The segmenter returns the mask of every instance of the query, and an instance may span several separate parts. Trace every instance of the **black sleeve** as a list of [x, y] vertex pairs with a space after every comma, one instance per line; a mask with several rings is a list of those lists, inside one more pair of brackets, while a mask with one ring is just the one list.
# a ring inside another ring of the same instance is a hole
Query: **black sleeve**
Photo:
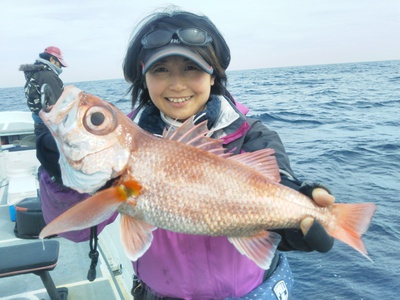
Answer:
[[271, 148], [275, 150], [275, 155], [277, 159], [278, 163], [280, 169], [285, 171], [292, 175], [293, 175], [289, 160], [282, 142], [279, 136], [276, 132], [269, 129], [259, 120], [253, 120], [251, 128], [246, 135], [243, 144], [242, 149], [247, 152], [252, 152], [258, 150], [267, 148]]
[[59, 164], [59, 151], [56, 143], [54, 138], [48, 130], [39, 135], [37, 139], [36, 150], [36, 155], [42, 167], [46, 170], [49, 175], [59, 182], [61, 182], [61, 170]]
[[25, 87], [25, 94], [28, 108], [33, 112], [37, 114], [38, 114], [41, 108], [40, 93], [40, 87], [34, 77], [32, 77], [28, 79], [28, 80]]
[[47, 84], [50, 89], [51, 89], [52, 93], [54, 96], [54, 100], [49, 103], [49, 105], [54, 105], [61, 95], [63, 91], [63, 83], [59, 76], [54, 73], [53, 71], [48, 70], [44, 70], [40, 72], [40, 76], [38, 76], [37, 81], [40, 87], [41, 88], [43, 84]]

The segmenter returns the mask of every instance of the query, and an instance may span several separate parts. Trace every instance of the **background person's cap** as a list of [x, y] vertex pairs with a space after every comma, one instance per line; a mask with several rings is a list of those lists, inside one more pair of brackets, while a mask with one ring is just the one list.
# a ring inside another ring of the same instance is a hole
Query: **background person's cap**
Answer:
[[204, 70], [206, 73], [211, 74], [213, 73], [213, 67], [208, 64], [200, 55], [194, 52], [183, 46], [169, 45], [164, 47], [153, 49], [155, 50], [149, 50], [148, 56], [147, 54], [143, 63], [142, 74], [146, 74], [153, 64], [158, 61], [166, 57], [171, 56], [182, 56], [191, 60]]
[[44, 52], [49, 54], [57, 58], [62, 66], [63, 67], [67, 67], [68, 65], [64, 60], [61, 50], [57, 47], [53, 46], [48, 46], [50, 47], [45, 48]]

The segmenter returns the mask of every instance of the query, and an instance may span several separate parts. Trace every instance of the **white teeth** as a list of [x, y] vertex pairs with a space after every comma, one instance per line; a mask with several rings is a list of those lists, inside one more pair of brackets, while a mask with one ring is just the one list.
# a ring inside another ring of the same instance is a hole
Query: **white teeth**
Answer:
[[181, 103], [190, 99], [190, 97], [186, 97], [184, 98], [167, 98], [170, 102], [179, 103]]

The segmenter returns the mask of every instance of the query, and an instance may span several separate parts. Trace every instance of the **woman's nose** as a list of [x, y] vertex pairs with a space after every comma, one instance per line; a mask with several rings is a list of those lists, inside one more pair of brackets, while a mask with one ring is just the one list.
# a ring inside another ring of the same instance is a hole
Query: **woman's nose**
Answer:
[[169, 84], [170, 89], [176, 91], [180, 91], [186, 89], [186, 82], [182, 76], [178, 75], [174, 75], [170, 77], [170, 86]]

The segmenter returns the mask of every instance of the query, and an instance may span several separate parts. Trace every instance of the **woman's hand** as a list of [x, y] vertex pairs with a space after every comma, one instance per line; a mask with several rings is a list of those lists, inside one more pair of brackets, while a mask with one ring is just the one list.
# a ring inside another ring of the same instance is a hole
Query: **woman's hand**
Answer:
[[[321, 224], [317, 221], [310, 217], [307, 217], [302, 220], [300, 224], [300, 228], [304, 235], [304, 239], [307, 244], [314, 250], [321, 252], [328, 252], [332, 248], [334, 240], [325, 230]], [[328, 191], [319, 185], [313, 185], [306, 184], [303, 189], [303, 193], [311, 197], [319, 206], [326, 207], [330, 206], [334, 203], [335, 199]]]
[[[312, 198], [315, 202], [317, 204], [320, 206], [327, 207], [333, 204], [335, 200], [334, 196], [328, 193], [328, 191], [322, 188], [318, 187], [312, 190]], [[310, 217], [306, 217], [308, 218], [303, 219], [300, 224], [300, 227], [304, 235], [306, 235], [313, 224], [314, 223], [314, 219]]]

